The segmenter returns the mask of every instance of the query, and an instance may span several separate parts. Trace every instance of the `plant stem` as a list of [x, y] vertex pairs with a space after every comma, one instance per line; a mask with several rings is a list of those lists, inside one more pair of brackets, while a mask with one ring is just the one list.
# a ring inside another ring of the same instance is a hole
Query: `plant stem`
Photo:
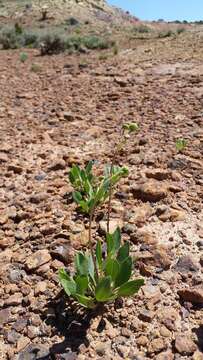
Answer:
[[93, 205], [93, 207], [90, 212], [89, 223], [89, 247], [92, 257], [93, 261], [96, 274], [98, 280], [99, 274], [98, 276], [98, 271], [96, 261], [94, 254], [93, 248], [92, 237], [92, 223], [94, 216], [95, 207]]
[[109, 174], [110, 180], [109, 197], [108, 203], [107, 218], [107, 233], [111, 232], [110, 231], [110, 222], [111, 206], [113, 190], [112, 182], [111, 180], [113, 172], [113, 168], [115, 164], [116, 156], [119, 151], [121, 145], [123, 141], [124, 131], [125, 130], [121, 129], [120, 138], [121, 140], [117, 144], [114, 151], [112, 160], [110, 170], [110, 176]]

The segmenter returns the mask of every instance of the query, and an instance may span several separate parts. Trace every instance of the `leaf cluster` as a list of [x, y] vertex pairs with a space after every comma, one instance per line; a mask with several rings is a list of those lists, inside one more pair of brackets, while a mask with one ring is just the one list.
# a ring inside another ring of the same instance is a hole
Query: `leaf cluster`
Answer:
[[182, 138], [178, 139], [177, 139], [175, 144], [176, 148], [177, 151], [180, 152], [184, 150], [186, 148], [187, 144], [187, 140]]
[[108, 165], [105, 169], [104, 176], [98, 178], [93, 174], [92, 169], [93, 165], [93, 161], [90, 161], [87, 166], [83, 169], [76, 165], [71, 168], [69, 175], [69, 179], [71, 183], [76, 190], [72, 193], [74, 201], [78, 204], [81, 211], [89, 215], [91, 211], [101, 204], [108, 198], [109, 194], [110, 185], [115, 186], [121, 178], [128, 175], [128, 169], [125, 167], [113, 166], [111, 169]]
[[132, 274], [132, 259], [129, 255], [129, 243], [121, 244], [121, 235], [120, 230], [118, 227], [113, 234], [106, 234], [107, 253], [104, 259], [102, 256], [102, 246], [100, 240], [97, 242], [96, 249], [96, 264], [98, 271], [97, 273], [92, 256], [89, 252], [78, 252], [75, 257], [75, 274], [71, 277], [65, 269], [61, 269], [59, 273], [59, 280], [67, 295], [72, 297], [80, 303], [83, 307], [94, 308], [98, 303], [102, 303], [112, 301], [117, 298], [131, 296], [137, 293], [144, 283], [144, 279], [129, 280]]

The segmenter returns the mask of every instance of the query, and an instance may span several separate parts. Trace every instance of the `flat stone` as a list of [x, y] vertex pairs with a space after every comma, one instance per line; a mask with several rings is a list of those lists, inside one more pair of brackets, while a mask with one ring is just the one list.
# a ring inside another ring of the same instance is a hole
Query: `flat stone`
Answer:
[[4, 325], [4, 324], [8, 323], [8, 322], [10, 315], [10, 311], [7, 309], [4, 309], [0, 310], [0, 326]]
[[46, 281], [41, 281], [39, 282], [38, 282], [36, 286], [34, 291], [36, 296], [45, 292], [47, 288], [47, 284]]
[[183, 301], [190, 302], [193, 304], [197, 304], [202, 305], [203, 303], [203, 288], [201, 287], [195, 287], [191, 288], [185, 288], [178, 291], [178, 294]]
[[164, 183], [160, 183], [160, 182], [156, 180], [151, 179], [149, 180], [143, 184], [139, 185], [137, 185], [131, 188], [133, 194], [135, 198], [140, 199], [143, 201], [147, 201], [154, 202], [160, 201], [162, 199], [166, 198], [168, 193], [168, 185]]
[[176, 351], [180, 353], [182, 355], [190, 355], [194, 353], [196, 351], [197, 347], [195, 343], [193, 342], [189, 336], [185, 336], [182, 334], [177, 336], [176, 335], [175, 342], [175, 347]]
[[39, 250], [33, 254], [28, 257], [25, 263], [26, 268], [29, 270], [37, 269], [39, 267], [44, 264], [45, 264], [51, 260], [51, 257], [48, 250], [44, 249], [45, 250]]
[[16, 306], [21, 304], [23, 299], [23, 297], [21, 293], [16, 293], [10, 296], [9, 297], [9, 298], [5, 300], [5, 304], [8, 306]]
[[198, 271], [198, 265], [194, 259], [191, 255], [187, 255], [180, 257], [178, 261], [174, 267], [174, 270], [179, 272], [182, 273], [194, 272]]

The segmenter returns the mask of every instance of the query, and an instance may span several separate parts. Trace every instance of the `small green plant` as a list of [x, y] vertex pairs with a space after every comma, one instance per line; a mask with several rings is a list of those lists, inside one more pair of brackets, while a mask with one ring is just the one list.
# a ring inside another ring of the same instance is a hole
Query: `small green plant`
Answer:
[[19, 57], [21, 62], [24, 63], [28, 58], [28, 57], [27, 53], [23, 52], [19, 54], [21, 55]]
[[41, 70], [41, 66], [39, 64], [35, 63], [34, 62], [31, 66], [30, 70], [35, 73], [39, 73]]
[[[89, 237], [88, 241], [89, 249], [85, 252], [79, 251], [75, 257], [75, 272], [72, 276], [64, 269], [59, 270], [59, 280], [65, 291], [68, 296], [72, 297], [81, 305], [88, 308], [93, 308], [99, 304], [114, 300], [119, 297], [131, 296], [138, 292], [140, 288], [144, 283], [143, 279], [130, 280], [132, 273], [132, 259], [129, 254], [129, 242], [121, 243], [121, 233], [119, 227], [111, 234], [109, 228], [112, 196], [114, 188], [121, 178], [128, 175], [128, 169], [125, 167], [120, 167], [115, 165], [116, 156], [124, 146], [130, 133], [138, 131], [138, 125], [134, 123], [127, 123], [122, 126], [120, 141], [115, 147], [112, 159], [111, 166], [106, 166], [103, 176], [97, 177], [93, 172], [93, 161], [90, 161], [87, 166], [83, 169], [76, 165], [73, 166], [69, 174], [69, 179], [75, 190], [73, 193], [73, 198], [81, 211], [89, 216]], [[95, 250], [92, 238], [92, 223], [95, 214], [96, 208], [104, 203], [108, 198], [106, 245], [107, 250], [105, 255], [102, 254], [102, 243], [98, 239]]]
[[181, 152], [186, 148], [187, 144], [187, 140], [182, 138], [178, 139], [177, 139], [175, 143], [176, 148], [177, 152]]
[[134, 28], [134, 32], [137, 33], [141, 33], [139, 34], [143, 33], [143, 34], [145, 33], [149, 33], [151, 30], [152, 29], [147, 26], [142, 24], [138, 26], [135, 26]]
[[183, 27], [181, 27], [177, 29], [177, 33], [178, 35], [186, 31], [187, 30]]
[[166, 31], [160, 32], [159, 31], [158, 38], [162, 39], [160, 38], [163, 38], [172, 37], [174, 34], [175, 33], [171, 30]]

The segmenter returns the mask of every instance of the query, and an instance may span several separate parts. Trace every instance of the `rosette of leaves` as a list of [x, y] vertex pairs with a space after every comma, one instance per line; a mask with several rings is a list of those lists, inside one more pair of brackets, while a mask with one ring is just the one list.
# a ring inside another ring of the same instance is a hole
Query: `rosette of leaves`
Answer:
[[121, 297], [127, 297], [136, 294], [144, 283], [143, 279], [130, 280], [132, 273], [132, 259], [129, 255], [129, 243], [127, 242], [121, 245], [121, 235], [119, 227], [113, 234], [106, 234], [107, 252], [105, 257], [102, 256], [102, 245], [100, 241], [97, 242], [96, 249], [96, 261], [97, 271], [96, 271], [91, 252], [78, 252], [75, 257], [75, 273], [72, 277], [64, 268], [59, 271], [59, 280], [64, 289], [65, 293], [70, 297], [74, 298], [81, 306], [88, 308], [93, 308], [100, 303], [109, 302]]
[[75, 190], [72, 195], [74, 200], [78, 205], [81, 211], [85, 213], [90, 214], [91, 210], [102, 204], [109, 196], [110, 183], [112, 187], [118, 183], [121, 178], [128, 175], [128, 169], [125, 167], [113, 166], [111, 174], [110, 175], [109, 167], [106, 167], [104, 177], [98, 178], [93, 175], [92, 169], [94, 161], [90, 161], [86, 167], [87, 168], [82, 169], [81, 170], [79, 166], [75, 165], [71, 168], [69, 175], [69, 179]]
[[181, 139], [177, 139], [175, 143], [176, 149], [179, 153], [180, 152], [184, 150], [186, 148], [187, 144], [187, 140], [183, 138], [179, 138]]

